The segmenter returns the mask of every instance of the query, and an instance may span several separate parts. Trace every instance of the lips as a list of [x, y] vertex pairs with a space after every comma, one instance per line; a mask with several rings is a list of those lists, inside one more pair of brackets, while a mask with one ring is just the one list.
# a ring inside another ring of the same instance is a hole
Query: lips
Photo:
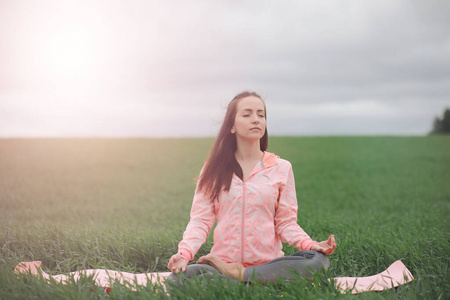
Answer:
[[258, 127], [254, 127], [249, 130], [262, 130]]

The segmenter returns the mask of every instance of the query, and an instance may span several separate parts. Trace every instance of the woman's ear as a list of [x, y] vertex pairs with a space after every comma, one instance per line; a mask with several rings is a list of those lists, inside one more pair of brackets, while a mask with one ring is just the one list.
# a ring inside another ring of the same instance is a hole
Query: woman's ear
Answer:
[[233, 135], [235, 132], [236, 132], [234, 126], [233, 126], [230, 131]]

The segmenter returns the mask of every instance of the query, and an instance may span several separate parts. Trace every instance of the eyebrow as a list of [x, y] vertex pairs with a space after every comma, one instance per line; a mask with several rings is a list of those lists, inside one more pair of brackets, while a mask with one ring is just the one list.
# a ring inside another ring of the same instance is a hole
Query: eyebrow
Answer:
[[[250, 109], [244, 109], [241, 111], [246, 112], [251, 112], [254, 110]], [[256, 111], [258, 112], [263, 112], [265, 111], [260, 109], [258, 110]]]

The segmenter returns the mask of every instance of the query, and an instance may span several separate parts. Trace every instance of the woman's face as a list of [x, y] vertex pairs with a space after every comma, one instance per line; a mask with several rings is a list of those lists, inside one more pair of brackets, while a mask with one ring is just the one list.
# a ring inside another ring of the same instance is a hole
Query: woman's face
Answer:
[[265, 111], [265, 107], [263, 102], [260, 98], [253, 96], [248, 96], [240, 100], [237, 105], [237, 113], [236, 113], [234, 125], [231, 130], [231, 133], [236, 134], [236, 139], [254, 140], [258, 140], [262, 138], [265, 132], [266, 124]]

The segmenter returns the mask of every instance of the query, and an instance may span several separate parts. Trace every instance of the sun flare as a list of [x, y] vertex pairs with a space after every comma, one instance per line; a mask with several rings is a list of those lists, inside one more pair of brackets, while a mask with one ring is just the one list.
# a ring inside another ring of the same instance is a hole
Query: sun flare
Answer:
[[69, 23], [59, 28], [44, 41], [44, 54], [43, 59], [44, 67], [50, 76], [54, 76], [74, 79], [89, 76], [92, 70], [95, 66], [95, 58], [97, 55], [95, 45], [95, 35], [85, 27], [75, 23]]

